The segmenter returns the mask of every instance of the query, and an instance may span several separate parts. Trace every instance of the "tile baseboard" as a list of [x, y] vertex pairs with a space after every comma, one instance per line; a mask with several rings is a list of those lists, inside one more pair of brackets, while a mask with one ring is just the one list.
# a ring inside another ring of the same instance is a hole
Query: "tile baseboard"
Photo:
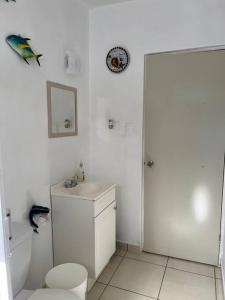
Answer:
[[128, 244], [123, 242], [117, 241], [116, 243], [116, 247], [118, 250], [122, 250], [127, 251], [128, 249]]
[[138, 254], [141, 253], [141, 247], [138, 245], [133, 245], [126, 243], [118, 241], [117, 242], [117, 249], [128, 251], [132, 253]]
[[128, 244], [128, 251], [132, 253], [139, 254], [142, 252], [140, 246], [134, 245], [132, 245]]

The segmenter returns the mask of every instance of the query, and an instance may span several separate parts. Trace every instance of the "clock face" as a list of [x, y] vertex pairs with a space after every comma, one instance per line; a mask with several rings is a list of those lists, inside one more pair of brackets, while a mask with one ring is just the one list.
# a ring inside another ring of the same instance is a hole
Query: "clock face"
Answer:
[[115, 73], [119, 73], [123, 71], [128, 67], [129, 61], [129, 55], [127, 51], [124, 48], [120, 47], [116, 47], [112, 49], [111, 49], [108, 54], [106, 60], [107, 68], [108, 66], [109, 70]]

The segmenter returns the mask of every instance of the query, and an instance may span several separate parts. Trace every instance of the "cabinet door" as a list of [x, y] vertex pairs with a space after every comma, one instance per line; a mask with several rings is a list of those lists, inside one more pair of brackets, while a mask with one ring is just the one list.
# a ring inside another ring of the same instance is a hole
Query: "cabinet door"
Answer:
[[114, 253], [116, 249], [116, 202], [114, 201], [111, 205], [106, 208], [103, 212], [94, 219], [95, 225], [95, 272], [96, 278], [98, 277], [107, 264], [111, 257]]

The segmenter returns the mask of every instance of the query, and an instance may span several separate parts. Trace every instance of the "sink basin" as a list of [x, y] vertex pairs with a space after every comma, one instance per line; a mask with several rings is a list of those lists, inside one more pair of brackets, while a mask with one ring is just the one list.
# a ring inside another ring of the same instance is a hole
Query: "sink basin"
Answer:
[[113, 184], [91, 182], [87, 181], [89, 182], [84, 182], [80, 183], [76, 186], [71, 188], [65, 188], [63, 182], [57, 184], [51, 187], [51, 194], [53, 195], [60, 196], [64, 196], [82, 199], [94, 201], [101, 197], [110, 190], [116, 186]]
[[83, 195], [81, 194], [86, 194], [90, 195], [95, 194], [101, 192], [101, 191], [103, 187], [102, 185], [97, 183], [88, 182], [86, 183], [81, 183], [79, 184], [74, 188], [74, 192]]

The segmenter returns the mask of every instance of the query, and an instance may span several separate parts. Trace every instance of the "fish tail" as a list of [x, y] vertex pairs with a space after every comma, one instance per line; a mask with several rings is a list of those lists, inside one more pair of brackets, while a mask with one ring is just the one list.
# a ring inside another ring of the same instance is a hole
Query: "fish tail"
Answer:
[[40, 66], [40, 63], [39, 58], [43, 56], [42, 54], [38, 54], [37, 56], [36, 54], [36, 60], [39, 66]]

